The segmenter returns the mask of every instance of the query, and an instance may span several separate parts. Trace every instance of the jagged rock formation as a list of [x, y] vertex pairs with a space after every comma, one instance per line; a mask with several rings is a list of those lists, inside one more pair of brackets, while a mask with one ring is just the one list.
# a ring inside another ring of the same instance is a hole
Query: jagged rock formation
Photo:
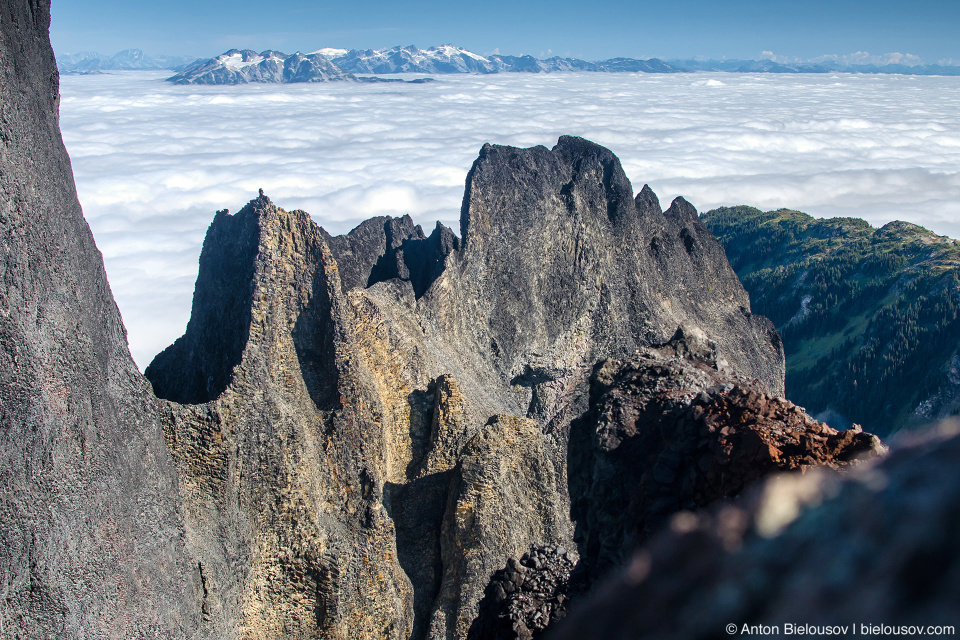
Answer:
[[106, 280], [103, 263], [77, 201], [69, 161], [58, 130], [58, 76], [47, 34], [50, 18], [48, 2], [11, 0], [0, 9], [0, 272], [0, 568], [0, 636], [7, 638], [200, 638], [202, 577], [186, 548], [176, 468], [162, 439], [158, 403], [129, 355], [123, 325]]
[[[954, 634], [960, 622], [955, 596], [960, 588], [960, 555], [955, 541], [960, 522], [960, 441], [956, 422], [860, 467], [843, 478], [824, 470], [772, 478], [738, 503], [697, 515], [687, 512], [676, 515], [668, 528], [642, 549], [616, 578], [597, 590], [588, 603], [557, 626], [557, 640], [621, 640], [643, 638], [717, 638], [727, 635], [727, 624], [740, 636], [745, 625], [777, 625], [785, 636], [784, 625], [847, 626], [846, 635], [858, 634], [919, 636], [941, 634], [926, 627], [952, 625]], [[879, 624], [893, 628], [885, 632], [871, 629]]]
[[586, 410], [589, 371], [598, 358], [626, 356], [642, 345], [665, 343], [680, 327], [715, 344], [717, 368], [741, 371], [768, 393], [783, 391], [780, 341], [768, 322], [747, 312], [748, 301], [715, 240], [701, 227], [693, 208], [679, 198], [665, 213], [647, 187], [636, 198], [616, 158], [607, 150], [578, 138], [562, 138], [554, 150], [485, 146], [467, 179], [460, 238], [440, 225], [428, 237], [407, 218], [370, 220], [345, 236], [331, 238], [302, 212], [284, 212], [262, 195], [235, 215], [217, 214], [205, 241], [192, 318], [185, 335], [155, 360], [146, 372], [158, 396], [169, 399], [165, 435], [180, 469], [191, 549], [204, 568], [205, 610], [213, 626], [264, 635], [465, 638], [489, 574], [536, 543], [574, 548], [567, 475], [569, 422]]
[[132, 362], [94, 243], [80, 212], [56, 122], [56, 72], [46, 33], [50, 13], [44, 1], [15, 0], [0, 18], [2, 38], [2, 217], [4, 244], [0, 369], [2, 420], [0, 532], [6, 545], [0, 563], [0, 626], [10, 637], [300, 638], [464, 638], [490, 573], [536, 544], [575, 548], [568, 479], [570, 423], [589, 409], [589, 373], [600, 359], [629, 357], [636, 349], [667, 342], [676, 331], [715, 344], [714, 367], [746, 376], [764, 393], [782, 394], [783, 351], [770, 323], [749, 313], [748, 300], [716, 242], [681, 198], [664, 212], [648, 187], [636, 197], [615, 156], [585, 140], [564, 137], [553, 150], [485, 146], [467, 179], [459, 237], [439, 225], [428, 237], [408, 219], [375, 219], [342, 238], [331, 238], [303, 212], [280, 210], [262, 194], [236, 214], [217, 213], [204, 244], [193, 314], [184, 336], [157, 358], [148, 371], [154, 395]]

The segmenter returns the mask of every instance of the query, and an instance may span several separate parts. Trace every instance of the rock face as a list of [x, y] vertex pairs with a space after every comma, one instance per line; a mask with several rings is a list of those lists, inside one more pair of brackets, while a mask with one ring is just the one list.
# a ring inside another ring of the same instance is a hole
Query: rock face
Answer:
[[331, 237], [301, 212], [283, 212], [262, 195], [234, 215], [219, 213], [212, 223], [203, 250], [192, 316], [186, 334], [153, 362], [146, 372], [158, 397], [167, 399], [165, 435], [180, 474], [190, 548], [204, 572], [204, 610], [211, 628], [236, 630], [239, 636], [285, 636], [461, 638], [467, 635], [489, 574], [534, 545], [575, 546], [570, 510], [567, 446], [571, 422], [588, 408], [590, 370], [599, 358], [627, 356], [640, 346], [666, 343], [678, 328], [713, 344], [716, 368], [743, 372], [762, 392], [781, 393], [783, 364], [779, 340], [767, 321], [747, 312], [747, 299], [714, 239], [701, 227], [691, 206], [679, 199], [664, 213], [647, 187], [636, 197], [617, 160], [608, 150], [578, 138], [562, 138], [554, 150], [485, 146], [467, 179], [459, 238], [440, 224], [428, 237], [408, 218], [370, 220], [345, 236]]
[[[730, 624], [739, 636], [747, 625], [786, 625], [847, 626], [847, 635], [860, 634], [920, 636], [934, 634], [929, 626], [960, 625], [955, 596], [960, 588], [960, 558], [955, 541], [960, 519], [960, 441], [956, 422], [935, 433], [917, 439], [843, 477], [824, 470], [770, 479], [744, 500], [697, 516], [687, 511], [675, 517], [669, 528], [640, 550], [621, 574], [596, 592], [592, 598], [557, 627], [556, 639], [718, 638]], [[885, 632], [869, 629], [881, 625], [893, 628]]]
[[200, 637], [202, 577], [186, 548], [184, 521], [178, 489], [178, 474], [162, 436], [159, 405], [129, 355], [120, 315], [112, 298], [101, 259], [77, 201], [69, 161], [58, 131], [58, 76], [47, 34], [50, 17], [48, 2], [11, 0], [0, 10], [0, 230], [3, 252], [0, 262], [0, 541], [0, 636], [7, 638], [83, 638]]

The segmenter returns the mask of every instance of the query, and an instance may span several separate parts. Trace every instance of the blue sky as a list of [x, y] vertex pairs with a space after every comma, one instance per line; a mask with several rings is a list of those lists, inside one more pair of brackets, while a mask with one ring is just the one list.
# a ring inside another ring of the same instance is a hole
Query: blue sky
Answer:
[[949, 59], [960, 65], [960, 0], [915, 0], [911, 2], [884, 0], [638, 0], [609, 0], [600, 4], [579, 0], [488, 0], [472, 3], [437, 0], [401, 2], [379, 0], [326, 2], [290, 0], [274, 4], [256, 0], [167, 0], [163, 2], [119, 0], [53, 0], [51, 36], [58, 54], [90, 50], [110, 54], [126, 48], [141, 48], [147, 52], [211, 57], [231, 47], [307, 51], [322, 47], [377, 48], [409, 43], [422, 47], [450, 43], [481, 53], [560, 55], [592, 60], [618, 56], [676, 58], [697, 56], [758, 59], [767, 51], [784, 58], [810, 59], [829, 54], [848, 54], [863, 50], [875, 55], [894, 52], [915, 54], [928, 64]]

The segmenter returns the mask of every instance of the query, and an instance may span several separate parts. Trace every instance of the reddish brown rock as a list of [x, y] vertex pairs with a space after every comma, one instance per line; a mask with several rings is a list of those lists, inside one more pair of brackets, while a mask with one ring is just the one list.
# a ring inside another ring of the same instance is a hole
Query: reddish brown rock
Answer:
[[878, 438], [857, 428], [840, 432], [811, 418], [804, 410], [784, 398], [767, 395], [753, 381], [723, 371], [709, 345], [691, 345], [692, 339], [678, 334], [665, 348], [644, 350], [628, 361], [607, 361], [597, 366], [591, 381], [591, 410], [572, 425], [570, 472], [573, 510], [582, 559], [591, 575], [595, 577], [620, 564], [625, 557], [677, 511], [698, 509], [718, 499], [737, 496], [745, 486], [770, 473], [821, 466], [840, 469], [883, 450]]

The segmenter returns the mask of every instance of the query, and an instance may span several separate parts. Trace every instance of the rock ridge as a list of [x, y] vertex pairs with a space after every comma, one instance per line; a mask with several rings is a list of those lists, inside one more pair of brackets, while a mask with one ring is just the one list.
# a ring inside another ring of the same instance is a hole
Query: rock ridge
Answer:
[[589, 409], [589, 380], [594, 363], [683, 336], [687, 345], [705, 345], [717, 370], [743, 372], [762, 393], [782, 392], [782, 349], [770, 323], [748, 313], [749, 302], [716, 243], [682, 198], [664, 212], [648, 186], [635, 196], [617, 158], [606, 148], [576, 137], [562, 137], [553, 149], [484, 146], [466, 181], [460, 238], [439, 224], [428, 237], [409, 217], [371, 219], [344, 236], [331, 236], [301, 211], [285, 212], [262, 195], [233, 215], [218, 213], [204, 243], [191, 320], [184, 336], [152, 362], [146, 373], [159, 397], [168, 398], [164, 433], [181, 475], [191, 548], [204, 568], [205, 609], [213, 627], [270, 634], [356, 634], [362, 637], [465, 638], [490, 573], [536, 544], [576, 549], [567, 459], [572, 424]]

